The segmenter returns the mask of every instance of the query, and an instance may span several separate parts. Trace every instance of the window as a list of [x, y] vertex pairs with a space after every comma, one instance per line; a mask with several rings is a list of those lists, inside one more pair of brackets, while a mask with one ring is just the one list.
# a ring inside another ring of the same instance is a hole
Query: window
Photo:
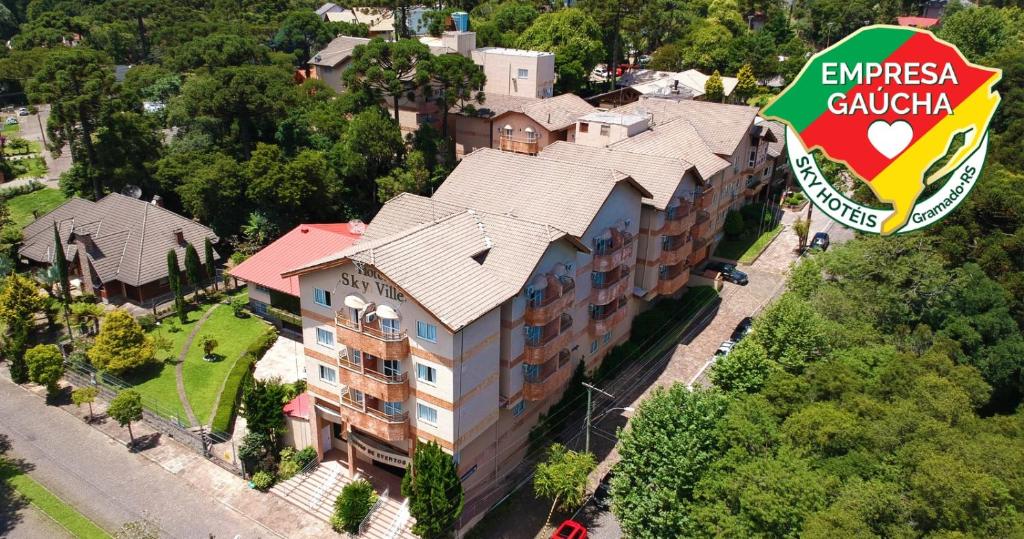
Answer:
[[421, 364], [417, 364], [417, 379], [431, 384], [436, 384], [437, 380], [436, 375], [437, 375], [436, 368]]
[[386, 415], [393, 416], [398, 415], [402, 413], [402, 402], [384, 402], [383, 410]]
[[526, 364], [524, 363], [522, 366], [523, 370], [524, 378], [527, 382], [533, 383], [538, 382], [540, 371], [540, 365]]
[[517, 78], [521, 79], [525, 79], [529, 77], [529, 69], [519, 68], [517, 71]]
[[417, 403], [417, 418], [431, 425], [436, 425], [438, 414], [437, 409], [421, 403]]
[[417, 321], [417, 335], [418, 337], [431, 342], [437, 342], [437, 326], [421, 321]]
[[349, 388], [348, 396], [351, 400], [356, 402], [362, 404], [364, 400], [364, 395], [361, 391]]
[[398, 376], [400, 374], [399, 361], [397, 360], [383, 360], [382, 365], [382, 372], [385, 376], [392, 377]]
[[362, 354], [361, 350], [356, 350], [349, 348], [350, 356], [350, 360], [353, 364], [357, 365], [361, 364]]
[[250, 306], [254, 312], [258, 315], [263, 316], [267, 316], [267, 305], [262, 302], [254, 301], [250, 303]]
[[757, 152], [756, 148], [752, 148], [749, 155], [748, 166], [754, 166], [756, 159]]
[[512, 409], [513, 416], [516, 417], [520, 416], [524, 412], [526, 408], [526, 400], [520, 400]]
[[334, 348], [334, 334], [330, 330], [323, 328], [318, 327], [316, 330], [316, 339], [318, 344], [330, 348]]
[[387, 319], [381, 318], [381, 326], [382, 332], [386, 335], [391, 336], [395, 336], [399, 334], [400, 329], [400, 325], [399, 320], [395, 319]]
[[325, 365], [319, 365], [319, 376], [320, 380], [333, 384], [337, 383], [337, 375], [336, 370], [332, 368]]
[[592, 283], [593, 287], [598, 288], [602, 288], [606, 280], [607, 272], [600, 272], [592, 271], [591, 275], [592, 279]]
[[590, 349], [591, 353], [596, 353], [598, 349], [599, 345], [598, 339], [597, 341], [596, 339], [592, 341]]
[[331, 292], [318, 288], [314, 288], [314, 302], [319, 305], [326, 307], [331, 307]]
[[601, 125], [600, 128], [600, 135], [603, 136], [609, 136], [610, 134], [610, 126], [606, 125]]
[[581, 122], [579, 125], [579, 131], [582, 133], [588, 133], [589, 128], [589, 124], [585, 122]]
[[610, 332], [603, 336], [603, 343], [606, 344], [610, 342], [611, 341], [612, 333]]
[[341, 424], [335, 423], [331, 423], [332, 433], [333, 438], [340, 440], [343, 440], [342, 434], [343, 430]]
[[526, 335], [526, 340], [528, 344], [536, 344], [540, 341], [543, 328], [542, 326], [524, 326], [525, 331]]

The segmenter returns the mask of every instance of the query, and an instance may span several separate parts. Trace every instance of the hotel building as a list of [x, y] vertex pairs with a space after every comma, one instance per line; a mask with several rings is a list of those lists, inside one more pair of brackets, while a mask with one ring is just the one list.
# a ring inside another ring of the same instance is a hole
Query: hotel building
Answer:
[[[705, 104], [715, 120], [728, 119], [721, 131], [691, 124], [694, 111], [612, 111], [651, 118], [642, 133], [639, 129], [615, 130], [628, 135], [605, 146], [555, 142], [535, 156], [484, 147], [467, 154], [431, 199], [404, 193], [385, 204], [357, 244], [284, 273], [298, 278], [310, 402], [310, 437], [322, 458], [328, 451], [346, 460], [353, 474], [356, 460], [375, 465], [381, 474], [408, 466], [417, 440], [434, 441], [454, 455], [466, 494], [462, 528], [475, 523], [502, 493], [500, 482], [525, 456], [529, 433], [540, 415], [559, 399], [579, 362], [593, 370], [611, 348], [629, 338], [631, 318], [658, 297], [679, 294], [690, 278], [690, 270], [706, 258], [723, 222], [718, 213], [744, 202], [735, 179], [757, 169], [755, 156], [774, 139], [768, 130], [754, 126], [755, 108]], [[657, 133], [657, 141], [625, 144]], [[600, 122], [587, 127], [602, 133]], [[756, 165], [746, 167], [748, 152]], [[745, 159], [735, 168], [730, 159]]]

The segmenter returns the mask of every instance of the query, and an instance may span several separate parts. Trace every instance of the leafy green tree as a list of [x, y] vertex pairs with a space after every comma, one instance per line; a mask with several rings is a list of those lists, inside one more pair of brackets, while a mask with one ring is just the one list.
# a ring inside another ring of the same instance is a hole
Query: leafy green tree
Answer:
[[27, 89], [33, 103], [49, 103], [51, 107], [47, 125], [47, 138], [51, 152], [59, 152], [65, 143], [70, 143], [76, 163], [83, 165], [85, 172], [91, 180], [93, 197], [98, 200], [103, 195], [102, 178], [95, 172], [100, 158], [92, 137], [104, 122], [103, 115], [112, 105], [114, 90], [113, 71], [108, 59], [101, 53], [82, 47], [71, 48], [61, 48], [50, 53], [29, 82]]
[[132, 422], [143, 420], [143, 414], [142, 397], [140, 393], [132, 388], [120, 391], [111, 402], [107, 410], [107, 415], [116, 421], [120, 426], [128, 428], [130, 439], [130, 446], [134, 446], [134, 437], [131, 426]]
[[938, 32], [938, 36], [953, 43], [969, 60], [980, 61], [983, 57], [996, 51], [1010, 40], [1014, 38], [1017, 33], [1017, 23], [1010, 18], [1008, 11], [989, 6], [984, 6], [977, 9], [962, 10], [950, 16], [943, 18], [941, 27]]
[[14, 273], [5, 280], [3, 289], [0, 293], [0, 321], [6, 329], [3, 345], [4, 356], [8, 359], [12, 380], [17, 384], [28, 382], [28, 371], [24, 356], [30, 334], [34, 326], [35, 315], [44, 309], [44, 298], [30, 279]]
[[399, 162], [405, 150], [404, 142], [397, 123], [390, 121], [380, 108], [371, 108], [355, 115], [346, 128], [345, 135], [330, 151], [327, 157], [330, 164], [344, 180], [345, 185], [349, 191], [350, 204], [356, 208], [357, 213], [371, 213], [377, 209], [377, 179], [392, 170]]
[[777, 368], [776, 364], [770, 360], [767, 353], [763, 347], [752, 339], [743, 339], [727, 355], [718, 359], [713, 366], [711, 372], [711, 378], [716, 386], [727, 392], [751, 392], [759, 390], [764, 385], [773, 369]]
[[518, 38], [516, 46], [520, 48], [552, 52], [555, 56], [555, 68], [559, 92], [571, 92], [578, 91], [588, 82], [589, 75], [604, 54], [601, 30], [596, 21], [580, 8], [568, 8], [540, 15]]
[[88, 419], [91, 422], [94, 416], [92, 406], [100, 392], [96, 387], [88, 386], [76, 388], [72, 392], [72, 401], [78, 408], [85, 403], [88, 407], [89, 412]]
[[757, 92], [757, 81], [754, 75], [753, 70], [750, 64], [744, 64], [738, 72], [737, 77], [738, 81], [734, 91], [740, 99], [744, 102], [751, 97]]
[[99, 332], [92, 347], [88, 350], [87, 355], [93, 365], [103, 371], [119, 374], [143, 366], [156, 360], [154, 347], [152, 338], [146, 335], [137, 321], [125, 310], [118, 309], [110, 312], [105, 316]]
[[33, 382], [45, 386], [49, 397], [54, 397], [59, 390], [59, 382], [64, 373], [64, 363], [62, 355], [57, 345], [37, 345], [25, 351], [25, 359], [29, 373], [29, 379]]
[[724, 98], [724, 85], [720, 74], [718, 70], [715, 70], [705, 83], [704, 94], [705, 99], [711, 102], [722, 102]]
[[184, 209], [202, 222], [207, 223], [220, 237], [228, 237], [236, 233], [245, 221], [250, 207], [245, 196], [245, 177], [243, 165], [231, 156], [222, 153], [218, 153], [211, 156], [191, 173], [176, 190]]
[[793, 224], [792, 227], [793, 233], [798, 237], [798, 250], [803, 251], [806, 247], [806, 243], [808, 238], [810, 227], [810, 220], [802, 218], [798, 218]]
[[720, 454], [715, 432], [727, 409], [728, 399], [722, 394], [712, 390], [691, 391], [681, 384], [676, 384], [667, 389], [657, 388], [648, 399], [642, 402], [630, 422], [630, 428], [620, 433], [620, 460], [611, 484], [612, 508], [627, 535], [631, 537], [653, 538], [686, 536], [683, 526], [688, 517], [685, 502]]
[[285, 419], [282, 409], [286, 389], [278, 378], [268, 380], [251, 380], [246, 386], [243, 392], [242, 403], [242, 412], [247, 421], [247, 426], [251, 432], [260, 433], [266, 436], [270, 444], [276, 445], [278, 437], [285, 427]]
[[549, 522], [556, 507], [568, 510], [578, 508], [586, 499], [587, 476], [597, 465], [593, 454], [568, 450], [560, 444], [555, 443], [549, 447], [545, 461], [538, 464], [534, 476], [533, 484], [535, 493], [540, 497], [553, 500], [547, 518]]
[[170, 49], [168, 57], [163, 64], [178, 73], [202, 69], [207, 71], [230, 67], [264, 65], [269, 62], [268, 48], [252, 37], [228, 32], [219, 32], [211, 34], [198, 36], [186, 43]]
[[187, 243], [185, 251], [185, 271], [189, 284], [193, 286], [197, 296], [202, 287], [202, 282], [203, 272], [201, 263], [197, 252], [192, 243]]
[[784, 294], [781, 298], [771, 304], [756, 318], [749, 339], [762, 346], [768, 357], [789, 372], [798, 372], [808, 363], [828, 354], [831, 350], [833, 330], [827, 320], [806, 302], [791, 294]]
[[740, 236], [744, 233], [745, 226], [743, 218], [739, 211], [731, 210], [727, 213], [723, 229], [726, 235], [731, 238], [736, 238]]
[[335, 35], [328, 22], [323, 21], [315, 12], [308, 10], [299, 10], [291, 12], [285, 17], [272, 41], [273, 47], [277, 50], [295, 54], [297, 65], [302, 65], [311, 59], [314, 51], [318, 50], [328, 43]]
[[334, 513], [331, 518], [332, 528], [339, 533], [346, 532], [357, 535], [362, 520], [366, 517], [378, 496], [369, 482], [364, 479], [357, 479], [343, 487], [335, 501], [334, 508]]
[[377, 191], [378, 201], [383, 203], [400, 194], [406, 192], [418, 194], [428, 194], [428, 187], [431, 183], [431, 173], [426, 167], [426, 159], [423, 153], [419, 151], [413, 151], [409, 155], [404, 166], [395, 168], [388, 174], [377, 179]]
[[344, 75], [346, 84], [357, 91], [365, 91], [380, 99], [391, 99], [395, 123], [399, 118], [399, 99], [415, 99], [417, 91], [421, 90], [427, 82], [429, 75], [425, 68], [430, 64], [430, 52], [428, 47], [417, 40], [405, 39], [389, 42], [379, 38], [373, 38], [368, 44], [358, 46], [353, 50], [351, 65]]
[[683, 47], [676, 43], [669, 43], [663, 45], [654, 51], [651, 57], [649, 68], [655, 70], [678, 72], [682, 70], [684, 63], [684, 51]]
[[169, 249], [167, 256], [167, 265], [169, 286], [174, 296], [175, 308], [177, 316], [182, 324], [187, 323], [187, 315], [185, 302], [181, 285], [180, 267], [175, 249]]
[[426, 444], [418, 441], [412, 462], [402, 480], [401, 491], [403, 496], [409, 498], [409, 513], [416, 521], [412, 530], [416, 535], [425, 539], [438, 539], [451, 536], [453, 526], [464, 508], [464, 495], [454, 459], [432, 441]]
[[434, 101], [438, 106], [442, 119], [442, 137], [448, 138], [448, 111], [454, 107], [459, 111], [464, 110], [473, 103], [480, 104], [484, 103], [485, 94], [481, 91], [486, 81], [486, 77], [481, 69], [470, 58], [456, 54], [445, 54], [430, 58], [426, 71], [429, 75], [429, 79], [434, 91]]

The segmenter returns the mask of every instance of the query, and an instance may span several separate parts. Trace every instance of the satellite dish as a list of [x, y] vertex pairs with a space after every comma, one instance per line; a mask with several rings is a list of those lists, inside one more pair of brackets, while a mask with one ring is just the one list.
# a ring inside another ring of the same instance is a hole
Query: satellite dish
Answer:
[[122, 190], [121, 194], [125, 196], [131, 197], [136, 199], [140, 199], [142, 195], [142, 190], [139, 186], [128, 184]]

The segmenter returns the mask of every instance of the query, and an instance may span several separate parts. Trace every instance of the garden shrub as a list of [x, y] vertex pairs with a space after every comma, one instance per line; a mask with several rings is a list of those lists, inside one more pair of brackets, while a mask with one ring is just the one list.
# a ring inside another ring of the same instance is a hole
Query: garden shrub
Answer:
[[36, 180], [31, 180], [24, 184], [12, 187], [0, 188], [0, 198], [6, 199], [21, 195], [25, 195], [44, 188], [45, 186], [40, 182]]
[[253, 370], [253, 366], [272, 345], [276, 340], [278, 335], [275, 328], [270, 327], [251, 344], [237, 361], [226, 378], [225, 383], [214, 419], [211, 425], [211, 430], [218, 432], [230, 432], [236, 415], [238, 406], [245, 383]]
[[727, 213], [723, 229], [726, 235], [731, 238], [735, 238], [741, 236], [744, 232], [745, 227], [743, 218], [740, 213], [734, 210], [731, 210]]
[[153, 330], [156, 326], [156, 317], [150, 314], [148, 314], [138, 318], [137, 321], [144, 331], [149, 332]]
[[246, 316], [246, 308], [248, 304], [244, 297], [238, 297], [231, 300], [230, 305], [233, 312], [234, 316], [241, 318]]
[[294, 455], [294, 459], [299, 466], [299, 470], [303, 469], [317, 458], [317, 454], [314, 447], [310, 446], [298, 451]]
[[334, 512], [331, 518], [331, 524], [333, 529], [338, 532], [358, 533], [359, 525], [368, 514], [378, 497], [371, 484], [364, 479], [359, 479], [345, 486], [335, 501]]
[[259, 471], [252, 475], [251, 481], [255, 489], [265, 492], [274, 484], [275, 480], [274, 476], [270, 473], [265, 471]]
[[277, 473], [279, 480], [286, 480], [296, 475], [301, 468], [295, 460], [295, 449], [289, 447], [281, 450], [279, 463]]

